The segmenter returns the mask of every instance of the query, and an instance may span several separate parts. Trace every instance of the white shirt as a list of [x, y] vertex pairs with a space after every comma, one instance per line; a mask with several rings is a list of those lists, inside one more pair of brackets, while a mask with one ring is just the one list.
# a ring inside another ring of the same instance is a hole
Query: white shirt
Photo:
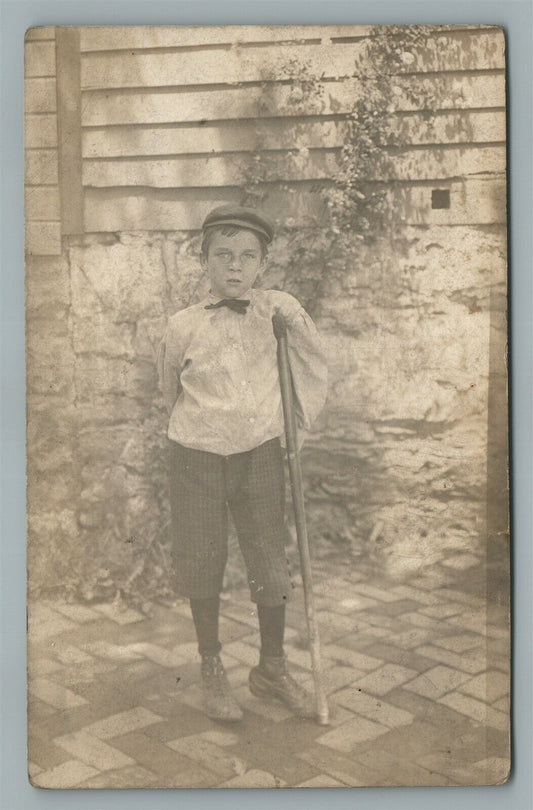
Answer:
[[295, 298], [284, 292], [272, 290], [266, 291], [252, 289], [244, 296], [251, 301], [245, 315], [224, 307], [206, 310], [205, 305], [221, 300], [211, 295], [199, 303], [177, 313], [171, 317], [158, 353], [158, 368], [165, 401], [170, 415], [168, 437], [185, 446], [222, 455], [244, 452], [285, 433], [277, 362], [277, 344], [272, 327], [272, 315], [278, 309], [287, 320], [289, 353], [299, 426], [308, 429], [323, 407], [327, 391], [327, 368], [318, 333], [310, 317]]

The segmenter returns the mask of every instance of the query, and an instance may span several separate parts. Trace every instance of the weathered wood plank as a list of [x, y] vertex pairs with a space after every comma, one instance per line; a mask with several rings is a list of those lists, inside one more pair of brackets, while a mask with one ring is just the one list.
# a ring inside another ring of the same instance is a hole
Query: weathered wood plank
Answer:
[[209, 45], [229, 46], [245, 42], [263, 43], [320, 39], [324, 37], [363, 37], [370, 34], [372, 27], [367, 25], [335, 25], [327, 26], [305, 25], [263, 25], [245, 26], [233, 25], [223, 26], [219, 25], [207, 26], [195, 25], [185, 26], [126, 26], [120, 29], [115, 26], [83, 27], [81, 31], [81, 51], [94, 51], [123, 49], [198, 47]]
[[57, 116], [54, 112], [53, 114], [37, 115], [29, 114], [25, 116], [24, 127], [24, 139], [25, 147], [30, 148], [34, 148], [38, 147], [47, 148], [57, 146], [58, 139], [57, 130]]
[[[165, 188], [176, 188], [220, 186], [235, 186], [243, 183], [245, 169], [249, 161], [248, 156], [239, 154], [235, 156], [195, 158], [184, 156], [176, 159], [84, 161], [83, 168], [83, 185], [98, 187], [142, 186]], [[302, 170], [302, 180], [306, 175], [326, 176], [328, 162], [330, 171], [334, 171], [335, 164], [332, 155], [326, 155], [319, 170], [317, 159]], [[284, 175], [289, 169], [289, 160], [272, 158], [273, 173], [279, 173], [284, 163]]]
[[343, 122], [269, 119], [256, 121], [229, 122], [218, 125], [204, 125], [196, 124], [163, 128], [122, 126], [83, 131], [83, 156], [87, 158], [98, 157], [168, 155], [239, 151], [253, 151], [259, 149], [278, 149], [298, 147], [335, 147], [343, 144]]
[[27, 29], [25, 33], [25, 42], [39, 40], [53, 40], [55, 36], [55, 26], [36, 26]]
[[[281, 46], [277, 45], [261, 48], [237, 48], [171, 53], [145, 53], [141, 50], [85, 54], [82, 60], [81, 85], [83, 89], [98, 89], [136, 87], [164, 87], [227, 83], [277, 81], [296, 76], [304, 69], [306, 75], [318, 78], [350, 78], [356, 73], [359, 60], [363, 59], [365, 73], [372, 74], [372, 65], [364, 62], [368, 44], [367, 39], [354, 43]], [[407, 73], [422, 72], [503, 69], [505, 65], [503, 33], [467, 33], [460, 36], [447, 34], [429, 39], [426, 47], [406, 52], [406, 60], [401, 69]]]
[[38, 149], [25, 152], [25, 183], [31, 185], [58, 185], [58, 155], [56, 149]]
[[24, 74], [26, 78], [33, 77], [50, 77], [55, 76], [55, 41], [34, 41], [30, 40], [25, 43], [24, 54]]
[[[85, 158], [167, 155], [291, 148], [334, 148], [346, 144], [346, 121], [291, 119], [261, 120], [216, 125], [195, 125], [156, 128], [123, 126], [86, 130], [82, 134], [82, 153]], [[430, 144], [492, 142], [504, 142], [506, 135], [505, 113], [500, 111], [447, 113], [435, 116], [430, 120], [421, 115], [391, 121], [391, 129], [411, 144]]]
[[506, 165], [506, 146], [493, 145], [483, 146], [460, 146], [424, 147], [416, 149], [411, 149], [393, 156], [393, 167], [391, 173], [385, 172], [383, 177], [376, 176], [372, 179], [381, 180], [395, 179], [404, 180], [431, 180], [435, 179], [460, 177], [478, 174], [505, 173]]
[[61, 255], [61, 243], [60, 222], [43, 222], [27, 221], [25, 225], [25, 253], [33, 255]]
[[[168, 159], [114, 159], [102, 161], [86, 160], [83, 166], [83, 185], [97, 187], [143, 186], [163, 188], [176, 188], [242, 185], [251, 161], [248, 155], [239, 153], [234, 155], [197, 157], [187, 156]], [[394, 155], [392, 167], [378, 175], [374, 173], [369, 180], [414, 180], [455, 177], [473, 174], [505, 171], [506, 152], [503, 146], [484, 147], [424, 148]], [[270, 153], [267, 159], [267, 175], [273, 180], [315, 180], [334, 177], [338, 171], [337, 154], [320, 150], [313, 150], [304, 154]]]
[[[85, 196], [85, 225], [88, 232], [112, 232], [124, 230], [198, 230], [210, 209], [223, 201], [236, 202], [241, 198], [239, 188], [220, 189], [195, 189], [166, 191], [143, 189], [136, 193], [130, 190], [102, 189], [87, 189]], [[505, 224], [506, 179], [501, 178], [471, 178], [437, 187], [450, 188], [450, 209], [431, 209], [431, 185], [415, 185], [388, 192], [407, 224], [419, 225], [432, 223], [449, 225], [470, 224]], [[290, 191], [272, 187], [263, 206], [273, 219], [281, 222], [291, 216], [298, 224], [307, 215], [319, 212], [323, 204], [318, 193], [309, 186], [297, 185]]]
[[[82, 51], [92, 51], [124, 49], [195, 47], [210, 45], [232, 45], [236, 43], [261, 43], [321, 39], [330, 39], [346, 37], [367, 37], [373, 32], [374, 27], [369, 25], [257, 25], [249, 26], [235, 25], [185, 26], [127, 26], [118, 28], [117, 26], [85, 26], [80, 29]], [[440, 26], [429, 26], [434, 32], [454, 30], [458, 32], [467, 30], [478, 31], [482, 29], [492, 30], [494, 26]]]
[[56, 82], [55, 78], [30, 78], [25, 80], [24, 84], [25, 102], [25, 113], [50, 113], [55, 112], [57, 108], [56, 91]]
[[392, 128], [404, 142], [414, 145], [431, 144], [506, 142], [506, 116], [504, 110], [487, 110], [474, 112], [464, 111], [453, 113], [445, 113], [429, 117], [425, 115], [414, 115], [396, 120]]
[[[167, 123], [255, 118], [347, 113], [353, 110], [354, 102], [366, 92], [363, 83], [353, 80], [321, 84], [322, 93], [310, 99], [301, 99], [292, 87], [273, 84], [267, 90], [260, 87], [215, 89], [186, 92], [173, 91], [153, 93], [149, 91], [88, 91], [83, 93], [82, 112], [82, 126]], [[454, 76], [398, 77], [394, 84], [397, 89], [392, 106], [398, 111], [411, 111], [419, 108], [406, 91], [416, 88], [426, 97], [434, 96], [434, 109], [447, 110], [505, 106], [505, 83], [503, 74], [482, 74], [458, 78]]]
[[[152, 230], [199, 230], [206, 215], [214, 206], [226, 202], [239, 202], [241, 191], [236, 188], [218, 189], [189, 189], [168, 194], [159, 190], [144, 189], [137, 194], [127, 190], [122, 192], [100, 189], [87, 189], [85, 197], [85, 221], [87, 231]], [[262, 207], [269, 213], [274, 221], [280, 223], [282, 218], [293, 217], [295, 222], [301, 222], [303, 217], [316, 213], [324, 206], [318, 193], [310, 193], [310, 184], [305, 187], [300, 186], [293, 195], [286, 189], [272, 187]]]
[[85, 55], [82, 62], [82, 89], [134, 87], [164, 87], [226, 83], [274, 81], [290, 78], [290, 60], [303, 64], [307, 63], [312, 74], [319, 76], [352, 76], [355, 70], [355, 60], [364, 43], [358, 43], [353, 45], [331, 46], [277, 46], [265, 48], [240, 49], [235, 48], [173, 53], [155, 53], [145, 54], [139, 51]]
[[59, 190], [58, 186], [26, 186], [25, 191], [25, 216], [27, 220], [60, 220], [60, 211]]
[[240, 198], [240, 190], [235, 188], [213, 189], [193, 189], [166, 191], [144, 189], [134, 193], [130, 190], [102, 189], [86, 188], [84, 197], [85, 203], [84, 218], [86, 232], [111, 232], [123, 230], [190, 230], [199, 229], [206, 215], [214, 206], [227, 202], [238, 202]]

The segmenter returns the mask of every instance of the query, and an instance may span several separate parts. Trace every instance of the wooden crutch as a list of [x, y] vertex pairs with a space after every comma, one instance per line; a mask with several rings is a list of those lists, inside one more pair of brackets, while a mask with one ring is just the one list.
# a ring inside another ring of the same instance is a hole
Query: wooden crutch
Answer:
[[285, 428], [289, 470], [298, 546], [302, 573], [305, 607], [317, 710], [317, 717], [319, 725], [329, 725], [329, 711], [324, 686], [320, 650], [319, 632], [316, 618], [308, 537], [305, 513], [301, 466], [298, 441], [296, 415], [293, 398], [293, 387], [288, 348], [286, 323], [282, 315], [276, 312], [272, 318], [273, 329], [277, 342], [277, 355]]

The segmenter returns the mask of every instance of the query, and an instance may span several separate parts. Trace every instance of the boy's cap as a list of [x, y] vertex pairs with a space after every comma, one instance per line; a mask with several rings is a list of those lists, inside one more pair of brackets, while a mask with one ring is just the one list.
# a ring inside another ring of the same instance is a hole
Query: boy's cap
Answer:
[[230, 204], [226, 204], [217, 207], [210, 212], [205, 219], [202, 227], [204, 231], [209, 228], [216, 226], [227, 225], [233, 225], [246, 228], [259, 233], [266, 238], [268, 244], [272, 241], [274, 230], [274, 224], [258, 210], [248, 207], [238, 206]]

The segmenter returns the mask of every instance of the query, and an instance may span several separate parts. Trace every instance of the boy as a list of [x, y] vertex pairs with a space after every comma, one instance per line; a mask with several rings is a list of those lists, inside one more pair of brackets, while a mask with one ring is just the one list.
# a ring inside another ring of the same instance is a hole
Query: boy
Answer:
[[259, 665], [250, 671], [249, 686], [254, 695], [282, 699], [298, 716], [315, 717], [314, 699], [288, 674], [283, 648], [286, 603], [292, 591], [284, 548], [284, 465], [280, 441], [284, 428], [272, 315], [278, 311], [286, 321], [299, 426], [308, 428], [325, 403], [327, 370], [315, 326], [297, 300], [285, 292], [253, 289], [257, 276], [265, 268], [268, 245], [273, 239], [273, 224], [258, 210], [225, 204], [214, 209], [204, 220], [201, 263], [211, 282], [208, 298], [171, 316], [159, 353], [157, 366], [170, 419], [168, 433], [171, 444], [172, 549], [178, 594], [189, 598], [199, 647], [205, 713], [214, 720], [239, 721], [243, 715], [230, 689], [219, 654], [221, 647], [218, 636], [219, 599], [227, 556], [227, 507], [231, 511], [246, 566], [252, 602], [257, 604], [261, 646]]

